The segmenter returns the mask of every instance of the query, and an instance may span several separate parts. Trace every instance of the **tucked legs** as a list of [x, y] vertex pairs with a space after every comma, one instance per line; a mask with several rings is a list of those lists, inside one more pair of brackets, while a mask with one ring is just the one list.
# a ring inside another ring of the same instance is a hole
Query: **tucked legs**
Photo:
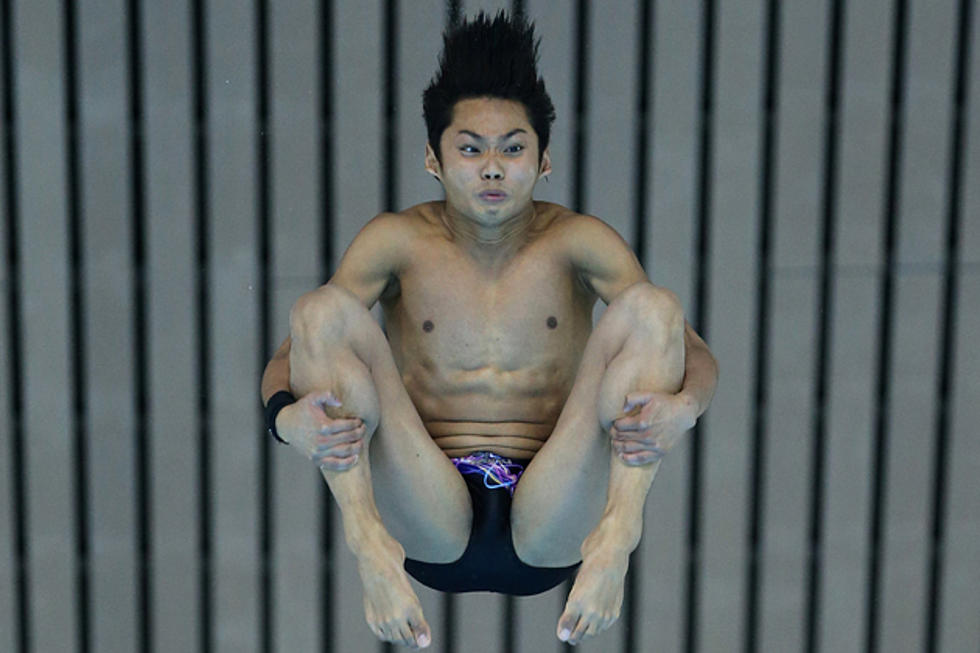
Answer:
[[366, 427], [361, 457], [353, 467], [343, 472], [322, 471], [341, 510], [346, 541], [357, 558], [364, 589], [365, 609], [369, 626], [383, 639], [414, 647], [423, 635], [430, 637], [420, 606], [402, 566], [406, 555], [428, 562], [449, 562], [461, 556], [468, 539], [473, 514], [465, 484], [447, 457], [439, 450], [425, 429], [404, 388], [385, 337], [369, 312], [355, 297], [339, 287], [327, 286], [300, 299], [291, 315], [290, 382], [295, 393], [302, 394], [329, 390], [343, 403], [339, 408], [325, 407], [329, 418], [359, 417]]
[[583, 563], [559, 623], [559, 632], [568, 631], [566, 639], [575, 642], [606, 629], [618, 617], [629, 553], [638, 545], [642, 528], [643, 506], [660, 462], [640, 467], [629, 467], [612, 452], [609, 433], [613, 421], [622, 416], [626, 394], [637, 391], [676, 392], [682, 384], [684, 371], [684, 319], [675, 296], [644, 282], [629, 287], [610, 304], [587, 343], [576, 381], [551, 437], [532, 460], [515, 493], [512, 517], [515, 549], [524, 562], [538, 566], [565, 566], [581, 559]]

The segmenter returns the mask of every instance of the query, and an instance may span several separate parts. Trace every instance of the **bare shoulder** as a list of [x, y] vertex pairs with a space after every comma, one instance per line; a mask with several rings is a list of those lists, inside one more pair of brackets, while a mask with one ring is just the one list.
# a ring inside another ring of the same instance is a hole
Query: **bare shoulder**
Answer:
[[355, 242], [362, 241], [357, 244], [378, 247], [384, 247], [401, 242], [404, 244], [405, 237], [411, 237], [419, 233], [424, 219], [420, 219], [419, 207], [413, 207], [399, 212], [382, 212], [367, 222], [355, 238]]
[[353, 294], [368, 308], [375, 303], [389, 284], [393, 283], [409, 262], [411, 243], [426, 230], [426, 219], [421, 215], [424, 210], [421, 205], [399, 212], [385, 212], [379, 214], [367, 222], [351, 242], [340, 261], [330, 283], [341, 287]]
[[584, 283], [607, 303], [620, 292], [637, 281], [645, 280], [646, 276], [631, 247], [616, 230], [600, 218], [558, 207], [561, 211], [555, 210], [556, 216], [552, 224], [553, 236], [572, 267]]
[[575, 240], [579, 240], [585, 237], [599, 235], [599, 236], [618, 235], [612, 227], [596, 216], [580, 213], [556, 204], [546, 204], [546, 213], [555, 216], [551, 222], [556, 234], [560, 238], [568, 240], [573, 244]]

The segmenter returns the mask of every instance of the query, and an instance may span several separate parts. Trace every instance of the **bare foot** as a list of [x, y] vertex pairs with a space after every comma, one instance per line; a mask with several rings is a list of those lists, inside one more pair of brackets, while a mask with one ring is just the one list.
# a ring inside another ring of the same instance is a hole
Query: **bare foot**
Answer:
[[624, 582], [629, 560], [629, 552], [614, 534], [604, 533], [597, 529], [588, 536], [583, 545], [583, 562], [578, 572], [563, 613], [559, 619], [557, 631], [559, 639], [575, 645], [587, 638], [600, 634], [611, 626], [619, 617], [624, 594]]
[[358, 568], [363, 587], [365, 612], [368, 626], [380, 639], [414, 649], [428, 647], [431, 642], [431, 631], [423, 615], [421, 605], [403, 568], [405, 553], [401, 545], [385, 532], [357, 550]]

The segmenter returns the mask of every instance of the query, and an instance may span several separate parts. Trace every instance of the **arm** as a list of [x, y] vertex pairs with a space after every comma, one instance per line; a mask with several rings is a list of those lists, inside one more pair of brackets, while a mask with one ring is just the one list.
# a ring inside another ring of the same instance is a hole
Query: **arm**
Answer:
[[[389, 282], [400, 270], [405, 239], [407, 238], [405, 217], [393, 214], [381, 214], [369, 222], [355, 238], [345, 253], [334, 275], [328, 283], [342, 287], [353, 294], [368, 308], [374, 305]], [[323, 410], [323, 404], [334, 400], [311, 394], [282, 409], [276, 417], [276, 428], [287, 442], [294, 442], [298, 439], [309, 439], [313, 429], [321, 427], [330, 420]], [[270, 398], [280, 391], [290, 392], [290, 363], [291, 337], [287, 337], [267, 365], [262, 376], [260, 393], [263, 405], [267, 405]], [[338, 431], [338, 444], [350, 443], [350, 438]], [[327, 457], [319, 463], [329, 466], [334, 462]], [[342, 471], [341, 467], [329, 467], [337, 471]]]
[[267, 365], [263, 374], [261, 382], [261, 397], [263, 405], [267, 405], [270, 398], [278, 391], [290, 391], [289, 376], [289, 356], [291, 337], [287, 337]]
[[[627, 416], [615, 421], [614, 444], [624, 461], [632, 465], [647, 464], [656, 459], [665, 442], [673, 442], [694, 425], [710, 404], [717, 383], [718, 366], [708, 347], [690, 325], [685, 322], [685, 375], [682, 388], [674, 395], [644, 392], [630, 393], [627, 398]], [[574, 216], [567, 232], [567, 250], [570, 254], [571, 262], [584, 284], [591, 289], [607, 304], [628, 287], [639, 282], [648, 282], [646, 275], [632, 251], [616, 231], [598, 219], [590, 216]], [[648, 427], [640, 428], [641, 422]]]
[[[394, 214], [381, 214], [367, 223], [353, 240], [341, 260], [335, 273], [328, 283], [338, 285], [355, 295], [369, 309], [375, 304], [392, 277], [396, 275], [401, 265], [401, 254], [406, 236], [405, 217]], [[286, 338], [265, 368], [261, 383], [261, 396], [264, 406], [272, 395], [280, 391], [290, 391], [289, 378], [289, 358], [291, 338]]]
[[680, 394], [690, 402], [695, 421], [705, 412], [710, 404], [717, 384], [718, 374], [717, 362], [704, 341], [693, 329], [689, 323], [685, 323], [685, 376], [683, 386]]
[[[632, 250], [614, 229], [597, 218], [584, 215], [577, 215], [570, 218], [568, 227], [565, 231], [566, 249], [569, 253], [570, 262], [584, 284], [599, 296], [607, 305], [626, 288], [638, 282], [648, 282], [647, 277]], [[717, 364], [706, 344], [687, 322], [685, 332], [685, 375], [683, 387], [676, 396], [689, 404], [695, 420], [704, 413], [711, 401], [717, 381], [718, 371]]]

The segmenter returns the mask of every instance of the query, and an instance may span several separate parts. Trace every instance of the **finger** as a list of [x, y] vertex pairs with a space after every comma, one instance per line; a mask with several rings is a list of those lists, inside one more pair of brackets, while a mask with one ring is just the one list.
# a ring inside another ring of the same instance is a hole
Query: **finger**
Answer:
[[360, 447], [353, 443], [348, 443], [336, 446], [326, 445], [319, 445], [315, 451], [315, 455], [323, 457], [344, 458], [352, 456], [360, 452]]
[[619, 438], [612, 438], [612, 445], [624, 447], [626, 452], [641, 451], [660, 451], [665, 454], [673, 445], [676, 439], [669, 437], [669, 435], [652, 431], [646, 431], [642, 432], [636, 432], [636, 436], [628, 437], [624, 436]]
[[315, 436], [314, 441], [317, 446], [327, 445], [332, 446], [363, 440], [365, 432], [364, 427], [359, 427], [351, 430], [334, 433], [320, 434]]
[[639, 467], [644, 466], [652, 462], [645, 459], [643, 454], [621, 454], [620, 457], [624, 464], [630, 467]]
[[663, 458], [664, 454], [658, 451], [646, 451], [634, 453], [627, 453], [620, 456], [623, 461], [629, 466], [643, 466], [651, 464]]
[[363, 440], [356, 440], [351, 442], [339, 443], [322, 443], [317, 445], [315, 449], [315, 453], [322, 456], [347, 457], [360, 452], [363, 447]]
[[364, 431], [355, 429], [355, 430], [332, 434], [315, 436], [314, 442], [317, 447], [328, 447], [339, 446], [356, 442], [363, 441]]
[[634, 441], [618, 440], [620, 441], [614, 441], [612, 445], [613, 450], [622, 457], [623, 455], [632, 454], [639, 452], [648, 450], [649, 447], [643, 446]]
[[320, 457], [314, 456], [314, 461], [321, 470], [334, 471], [345, 471], [353, 467], [360, 456], [356, 454], [352, 456], [343, 458], [326, 457]]
[[327, 406], [338, 407], [342, 405], [342, 402], [330, 391], [326, 391], [319, 393], [313, 398], [313, 402], [321, 406]]
[[647, 426], [643, 418], [636, 416], [638, 417], [626, 417], [615, 420], [613, 424], [618, 431], [631, 431], [644, 430]]
[[350, 431], [360, 427], [364, 423], [357, 418], [351, 418], [349, 419], [338, 419], [330, 420], [320, 426], [320, 432], [323, 434], [331, 434], [346, 431]]
[[613, 425], [626, 424], [639, 424], [644, 423], [648, 425], [664, 421], [665, 417], [663, 413], [665, 407], [662, 405], [651, 406], [647, 405], [642, 411], [637, 411], [624, 415], [613, 420]]

